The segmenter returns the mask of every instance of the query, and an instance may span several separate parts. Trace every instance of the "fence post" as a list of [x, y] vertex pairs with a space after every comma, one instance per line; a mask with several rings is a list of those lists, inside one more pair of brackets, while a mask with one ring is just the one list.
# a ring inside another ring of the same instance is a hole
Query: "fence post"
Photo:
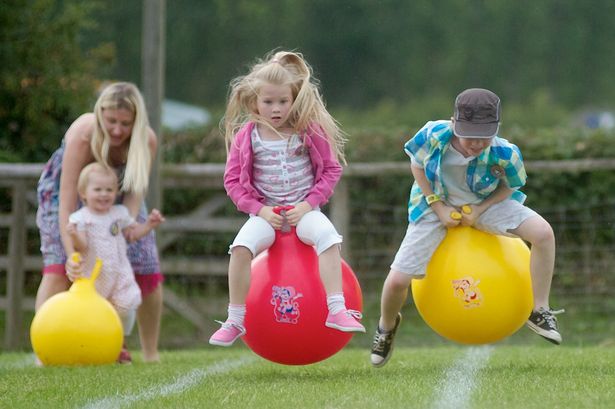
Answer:
[[4, 343], [7, 350], [17, 349], [20, 345], [20, 341], [22, 333], [22, 303], [23, 297], [24, 275], [25, 242], [26, 234], [26, 219], [25, 221], [27, 206], [25, 182], [13, 184], [13, 195], [11, 212], [12, 218], [9, 240], [9, 259], [7, 283], [7, 310], [5, 326], [5, 338]]
[[162, 188], [161, 184], [162, 148], [162, 106], [164, 98], [164, 85], [166, 32], [165, 28], [166, 18], [166, 0], [143, 0], [142, 61], [142, 89], [149, 117], [150, 125], [158, 137], [158, 147], [155, 159], [152, 165], [147, 201], [148, 207], [162, 209]]
[[331, 208], [330, 206], [331, 219], [337, 230], [344, 238], [344, 243], [341, 248], [342, 257], [351, 265], [350, 240], [350, 231], [349, 227], [350, 219], [348, 201], [349, 192], [348, 189], [348, 182], [346, 178], [341, 178], [335, 189], [335, 193], [331, 200]]

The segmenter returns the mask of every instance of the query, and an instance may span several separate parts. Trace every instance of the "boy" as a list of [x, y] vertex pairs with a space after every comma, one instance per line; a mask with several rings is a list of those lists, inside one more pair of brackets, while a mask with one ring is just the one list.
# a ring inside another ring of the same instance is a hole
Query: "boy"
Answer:
[[[550, 224], [534, 211], [523, 205], [526, 196], [517, 189], [525, 185], [526, 175], [520, 151], [516, 146], [497, 136], [500, 123], [501, 108], [499, 97], [490, 90], [475, 88], [465, 90], [456, 98], [452, 120], [430, 121], [403, 147], [411, 159], [411, 170], [415, 180], [410, 194], [408, 230], [396, 255], [384, 284], [381, 299], [381, 315], [371, 351], [371, 364], [376, 367], [384, 366], [391, 356], [394, 337], [401, 320], [400, 310], [406, 300], [411, 280], [423, 278], [429, 261], [446, 234], [446, 229], [459, 225], [471, 226], [489, 233], [521, 238], [531, 244], [530, 268], [535, 305], [527, 323], [532, 330], [554, 344], [560, 344], [562, 340], [553, 311], [549, 307], [549, 295], [555, 261], [555, 238]], [[453, 218], [452, 213], [461, 214], [461, 218]]]

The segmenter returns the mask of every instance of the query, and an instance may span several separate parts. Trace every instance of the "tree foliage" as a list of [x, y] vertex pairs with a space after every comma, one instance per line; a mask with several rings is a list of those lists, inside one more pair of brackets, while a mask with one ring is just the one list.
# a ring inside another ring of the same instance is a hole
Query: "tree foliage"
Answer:
[[[523, 101], [541, 91], [569, 106], [591, 103], [607, 103], [615, 99], [615, 82], [611, 81], [611, 68], [615, 63], [615, 26], [611, 20], [615, 10], [615, 2], [608, 0], [581, 2], [573, 0], [444, 0], [435, 2], [431, 0], [277, 0], [175, 0], [167, 3], [167, 94], [175, 98], [209, 105], [223, 103], [229, 80], [245, 70], [246, 65], [275, 47], [296, 49], [304, 53], [320, 77], [328, 102], [359, 108], [369, 107], [386, 99], [399, 103], [436, 95], [450, 98], [464, 88], [478, 86], [492, 88], [506, 100]], [[125, 21], [140, 21], [140, 2], [109, 0], [105, 17], [115, 28], [105, 39], [122, 43], [114, 75], [139, 80], [139, 36], [135, 34], [135, 25]]]
[[0, 150], [3, 161], [19, 160], [42, 161], [47, 159], [49, 152], [57, 147], [68, 124], [78, 115], [89, 108], [97, 86], [96, 73], [98, 64], [112, 57], [112, 48], [102, 48], [83, 47], [80, 42], [82, 33], [93, 26], [92, 14], [96, 5], [93, 1], [68, 0], [64, 1], [40, 0], [11, 0], [3, 2], [0, 12]]
[[[492, 88], [504, 100], [504, 120], [507, 125], [518, 118], [530, 127], [543, 120], [550, 125], [565, 112], [589, 105], [614, 106], [615, 82], [611, 80], [611, 67], [615, 65], [615, 24], [611, 23], [615, 2], [608, 0], [582, 2], [571, 0], [518, 1], [498, 0], [335, 0], [175, 0], [166, 2], [166, 96], [218, 109], [224, 104], [230, 80], [243, 72], [256, 58], [277, 47], [302, 51], [314, 69], [330, 109], [351, 114], [358, 110], [371, 113], [342, 124], [367, 123], [414, 128], [431, 119], [450, 114], [453, 96], [466, 87]], [[6, 0], [0, 8], [0, 153], [41, 161], [58, 142], [67, 124], [89, 107], [98, 79], [141, 82], [142, 1], [101, 0]], [[543, 101], [541, 111], [532, 110], [536, 101]]]

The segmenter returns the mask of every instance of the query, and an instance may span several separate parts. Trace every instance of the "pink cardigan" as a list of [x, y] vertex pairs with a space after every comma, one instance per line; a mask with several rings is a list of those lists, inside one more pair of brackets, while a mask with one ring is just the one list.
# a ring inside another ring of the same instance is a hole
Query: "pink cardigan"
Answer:
[[[253, 154], [251, 142], [251, 135], [255, 122], [248, 122], [235, 136], [228, 155], [224, 175], [224, 186], [228, 195], [235, 204], [238, 210], [248, 214], [257, 214], [264, 205], [264, 198], [255, 188], [253, 184]], [[324, 205], [332, 195], [335, 187], [342, 175], [342, 168], [331, 148], [329, 142], [324, 136], [324, 131], [318, 125], [310, 128], [304, 134], [304, 143], [309, 152], [314, 174], [314, 184], [305, 199], [313, 208]]]

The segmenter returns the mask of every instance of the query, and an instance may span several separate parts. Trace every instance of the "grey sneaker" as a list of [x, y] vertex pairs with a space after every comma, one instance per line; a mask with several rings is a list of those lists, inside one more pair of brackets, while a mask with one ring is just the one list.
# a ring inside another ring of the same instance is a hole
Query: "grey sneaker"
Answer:
[[393, 343], [395, 335], [401, 321], [402, 317], [401, 313], [398, 313], [394, 328], [387, 332], [382, 331], [380, 327], [377, 328], [374, 338], [370, 356], [371, 364], [375, 367], [381, 367], [386, 364], [392, 355]]
[[562, 340], [562, 337], [558, 330], [558, 324], [555, 315], [565, 312], [563, 310], [559, 310], [555, 311], [541, 308], [539, 310], [531, 312], [530, 316], [527, 322], [528, 327], [535, 332], [547, 340], [557, 345], [561, 344]]

